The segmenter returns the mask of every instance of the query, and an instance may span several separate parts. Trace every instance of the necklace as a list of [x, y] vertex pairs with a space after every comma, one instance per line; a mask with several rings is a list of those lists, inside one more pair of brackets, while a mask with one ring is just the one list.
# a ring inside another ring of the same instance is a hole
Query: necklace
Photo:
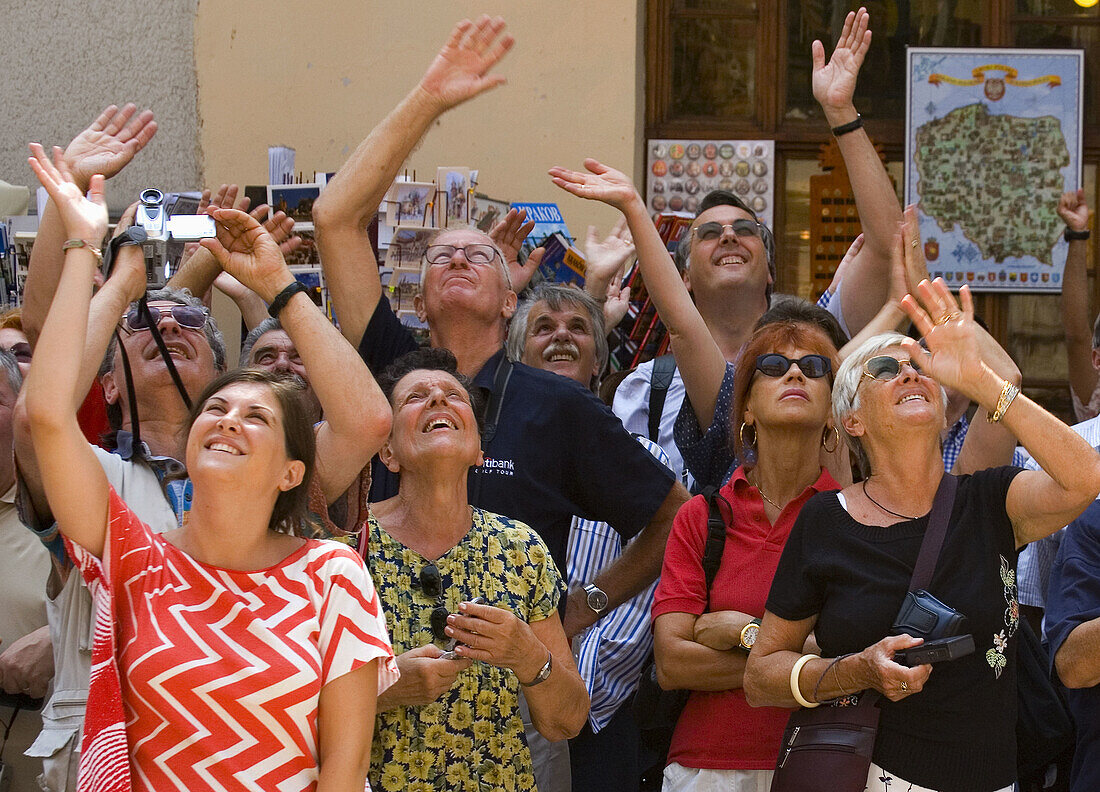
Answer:
[[917, 517], [913, 517], [898, 513], [887, 508], [874, 499], [868, 492], [866, 487], [867, 481], [866, 478], [862, 483], [864, 495], [876, 506], [883, 511], [888, 513], [891, 515], [910, 521], [917, 519]]
[[755, 485], [759, 493], [765, 501], [766, 501], [781, 513], [784, 507], [774, 501], [765, 494], [757, 482]]

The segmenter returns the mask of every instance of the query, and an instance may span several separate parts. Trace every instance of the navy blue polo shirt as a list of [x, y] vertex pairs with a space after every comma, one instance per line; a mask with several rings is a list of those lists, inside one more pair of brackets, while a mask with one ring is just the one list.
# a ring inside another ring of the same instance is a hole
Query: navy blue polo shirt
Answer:
[[[1045, 627], [1052, 667], [1056, 654], [1075, 627], [1100, 616], [1100, 501], [1094, 501], [1078, 518], [1066, 527], [1056, 559], [1050, 573], [1046, 602]], [[1064, 690], [1076, 725], [1077, 740], [1071, 776], [1071, 789], [1075, 792], [1100, 790], [1100, 687]]]
[[[629, 435], [612, 411], [581, 385], [562, 376], [516, 363], [508, 381], [494, 438], [482, 444], [486, 463], [470, 470], [468, 495], [473, 505], [526, 523], [545, 540], [559, 569], [564, 575], [568, 537], [573, 515], [610, 524], [625, 540], [635, 535], [650, 521], [674, 485], [674, 476]], [[370, 321], [359, 346], [360, 356], [376, 375], [399, 356], [418, 347], [409, 330], [400, 323], [383, 296]], [[397, 495], [398, 478], [376, 460], [372, 470], [371, 502], [377, 502]], [[474, 380], [474, 385], [491, 391], [495, 373], [504, 355], [503, 349], [489, 359]]]

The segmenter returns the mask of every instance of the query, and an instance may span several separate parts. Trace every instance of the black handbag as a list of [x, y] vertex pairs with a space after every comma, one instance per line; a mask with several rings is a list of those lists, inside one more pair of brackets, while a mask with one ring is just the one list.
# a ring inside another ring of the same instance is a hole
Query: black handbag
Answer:
[[[1066, 702], [1056, 683], [1050, 677], [1048, 655], [1026, 620], [1021, 618], [1017, 634], [1017, 770], [1020, 789], [1024, 792], [1035, 790], [1067, 790], [1075, 743], [1074, 723]], [[1057, 765], [1057, 773], [1052, 787], [1045, 784], [1048, 765]]]
[[[785, 729], [775, 772], [770, 789], [774, 792], [862, 792], [866, 784], [881, 712], [878, 706], [882, 696], [876, 691], [864, 691], [857, 705], [804, 708], [792, 712]], [[937, 490], [910, 584], [910, 591], [924, 589], [930, 582], [945, 536], [957, 489], [957, 478], [945, 473]]]
[[[652, 651], [639, 677], [639, 685], [632, 702], [632, 711], [644, 745], [659, 756], [663, 768], [676, 724], [690, 694], [690, 690], [663, 690], [658, 683], [655, 660]], [[706, 487], [702, 493], [707, 500], [709, 509], [707, 537], [702, 562], [706, 582], [708, 610], [710, 589], [720, 565], [725, 542], [726, 522], [717, 503], [721, 498], [716, 487]]]

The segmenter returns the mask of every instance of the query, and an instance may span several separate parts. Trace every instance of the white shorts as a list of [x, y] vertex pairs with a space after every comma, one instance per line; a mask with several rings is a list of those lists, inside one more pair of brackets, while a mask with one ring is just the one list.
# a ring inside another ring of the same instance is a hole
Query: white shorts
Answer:
[[769, 792], [775, 770], [710, 769], [688, 768], [673, 762], [664, 769], [662, 792]]

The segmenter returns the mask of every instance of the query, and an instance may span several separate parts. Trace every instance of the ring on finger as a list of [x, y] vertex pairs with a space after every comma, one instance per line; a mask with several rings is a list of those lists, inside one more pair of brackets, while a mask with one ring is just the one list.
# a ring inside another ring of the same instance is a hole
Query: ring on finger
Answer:
[[908, 687], [907, 682], [903, 681], [902, 681], [900, 685], [900, 687], [903, 692], [907, 692], [908, 691]]
[[915, 248], [919, 246], [919, 239], [913, 239], [911, 242], [911, 247]]
[[961, 318], [961, 313], [957, 312], [948, 312], [935, 321], [934, 325], [939, 326], [955, 320]]

